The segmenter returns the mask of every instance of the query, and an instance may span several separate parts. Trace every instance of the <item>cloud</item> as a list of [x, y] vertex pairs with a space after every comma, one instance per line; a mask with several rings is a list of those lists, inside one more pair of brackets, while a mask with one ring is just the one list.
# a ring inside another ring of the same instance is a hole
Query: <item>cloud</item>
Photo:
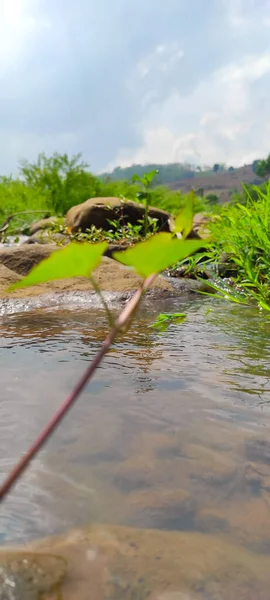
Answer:
[[184, 96], [178, 90], [169, 95], [161, 105], [153, 106], [140, 124], [142, 140], [141, 146], [134, 152], [128, 153], [127, 149], [121, 150], [114, 160], [108, 165], [109, 169], [120, 163], [124, 165], [152, 162], [183, 162], [212, 164], [217, 161], [239, 165], [249, 162], [269, 152], [270, 124], [270, 108], [268, 100], [268, 92], [270, 84], [270, 52], [260, 55], [250, 55], [236, 63], [232, 63], [216, 71], [197, 85], [189, 96]]
[[0, 8], [0, 71], [1, 85], [0, 108], [0, 172], [7, 173], [15, 170], [18, 159], [22, 157], [34, 159], [39, 151], [49, 154], [55, 151], [74, 153], [81, 151], [94, 170], [101, 170], [109, 165], [125, 164], [135, 161], [171, 160], [205, 162], [242, 162], [248, 157], [262, 156], [267, 153], [269, 112], [268, 104], [270, 47], [269, 42], [270, 8], [268, 0], [220, 0], [166, 0], [138, 0], [130, 5], [124, 0], [98, 0], [57, 0], [2, 0]]

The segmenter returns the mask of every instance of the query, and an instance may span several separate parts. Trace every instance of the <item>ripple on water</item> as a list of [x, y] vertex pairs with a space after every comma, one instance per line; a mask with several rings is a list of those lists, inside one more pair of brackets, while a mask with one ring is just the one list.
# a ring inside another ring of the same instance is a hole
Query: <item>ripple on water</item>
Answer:
[[[186, 536], [202, 533], [207, 548], [209, 536], [226, 537], [230, 544], [243, 546], [267, 556], [270, 546], [270, 455], [269, 451], [270, 349], [269, 323], [256, 313], [222, 304], [213, 304], [211, 313], [206, 311], [208, 304], [180, 306], [189, 313], [186, 321], [161, 335], [149, 327], [155, 316], [155, 308], [148, 306], [130, 332], [122, 337], [107, 356], [76, 406], [42, 453], [36, 459], [10, 497], [1, 507], [1, 543], [23, 541], [98, 522], [114, 523], [150, 529], [185, 532]], [[84, 308], [73, 310], [39, 310], [5, 316], [0, 323], [0, 364], [1, 386], [0, 419], [0, 470], [3, 476], [30, 442], [68, 392], [100, 345], [107, 330], [101, 310]], [[219, 597], [213, 587], [207, 598]]]

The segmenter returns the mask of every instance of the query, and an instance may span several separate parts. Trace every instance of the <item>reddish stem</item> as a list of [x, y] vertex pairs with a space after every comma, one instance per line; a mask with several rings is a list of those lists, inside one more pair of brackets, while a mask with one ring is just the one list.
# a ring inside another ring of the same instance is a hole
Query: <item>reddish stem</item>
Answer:
[[61, 422], [69, 410], [76, 401], [100, 364], [111, 345], [122, 328], [127, 324], [129, 325], [136, 312], [143, 294], [155, 279], [156, 275], [150, 275], [144, 282], [141, 288], [137, 290], [134, 295], [120, 314], [114, 326], [111, 330], [103, 343], [101, 348], [73, 390], [64, 401], [58, 410], [53, 416], [49, 422], [40, 433], [28, 450], [21, 458], [8, 475], [6, 479], [0, 487], [0, 502], [4, 498], [13, 486], [18, 480], [26, 468], [52, 434], [57, 427]]

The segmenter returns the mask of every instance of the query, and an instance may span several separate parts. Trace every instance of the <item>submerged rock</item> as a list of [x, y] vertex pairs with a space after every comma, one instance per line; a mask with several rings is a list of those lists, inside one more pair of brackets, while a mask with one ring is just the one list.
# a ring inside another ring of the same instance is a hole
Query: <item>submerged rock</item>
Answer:
[[[249, 551], [240, 546], [231, 544], [216, 536], [187, 532], [171, 532], [144, 530], [101, 525], [72, 531], [62, 536], [33, 543], [26, 549], [34, 554], [42, 552], [44, 557], [46, 552], [62, 557], [67, 565], [66, 576], [61, 570], [62, 582], [58, 596], [43, 591], [43, 600], [55, 600], [59, 597], [63, 600], [147, 600], [241, 600], [268, 600], [270, 583], [269, 558]], [[54, 569], [46, 568], [47, 576], [45, 580], [49, 581]], [[12, 599], [28, 600], [29, 596], [11, 596]], [[18, 554], [22, 558], [24, 550]]]
[[66, 571], [66, 561], [61, 557], [48, 554], [20, 552], [10, 552], [0, 551], [0, 600], [38, 600], [45, 595], [49, 594], [52, 600], [54, 591], [59, 592], [59, 586], [62, 581]]

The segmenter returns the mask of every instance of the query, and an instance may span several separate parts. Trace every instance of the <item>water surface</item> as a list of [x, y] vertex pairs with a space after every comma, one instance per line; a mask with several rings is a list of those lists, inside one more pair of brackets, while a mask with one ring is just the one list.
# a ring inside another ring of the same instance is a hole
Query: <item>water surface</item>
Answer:
[[[6, 501], [1, 506], [1, 543], [25, 542], [36, 537], [53, 534], [75, 527], [96, 523], [131, 526], [136, 528], [199, 533], [214, 535], [266, 557], [270, 551], [270, 321], [255, 311], [207, 301], [180, 307], [189, 314], [184, 324], [172, 326], [162, 335], [149, 327], [157, 312], [155, 308], [145, 310], [129, 333], [114, 346], [78, 403]], [[69, 391], [98, 349], [106, 331], [106, 324], [101, 310], [43, 311], [6, 316], [0, 322], [0, 472], [6, 473]]]

